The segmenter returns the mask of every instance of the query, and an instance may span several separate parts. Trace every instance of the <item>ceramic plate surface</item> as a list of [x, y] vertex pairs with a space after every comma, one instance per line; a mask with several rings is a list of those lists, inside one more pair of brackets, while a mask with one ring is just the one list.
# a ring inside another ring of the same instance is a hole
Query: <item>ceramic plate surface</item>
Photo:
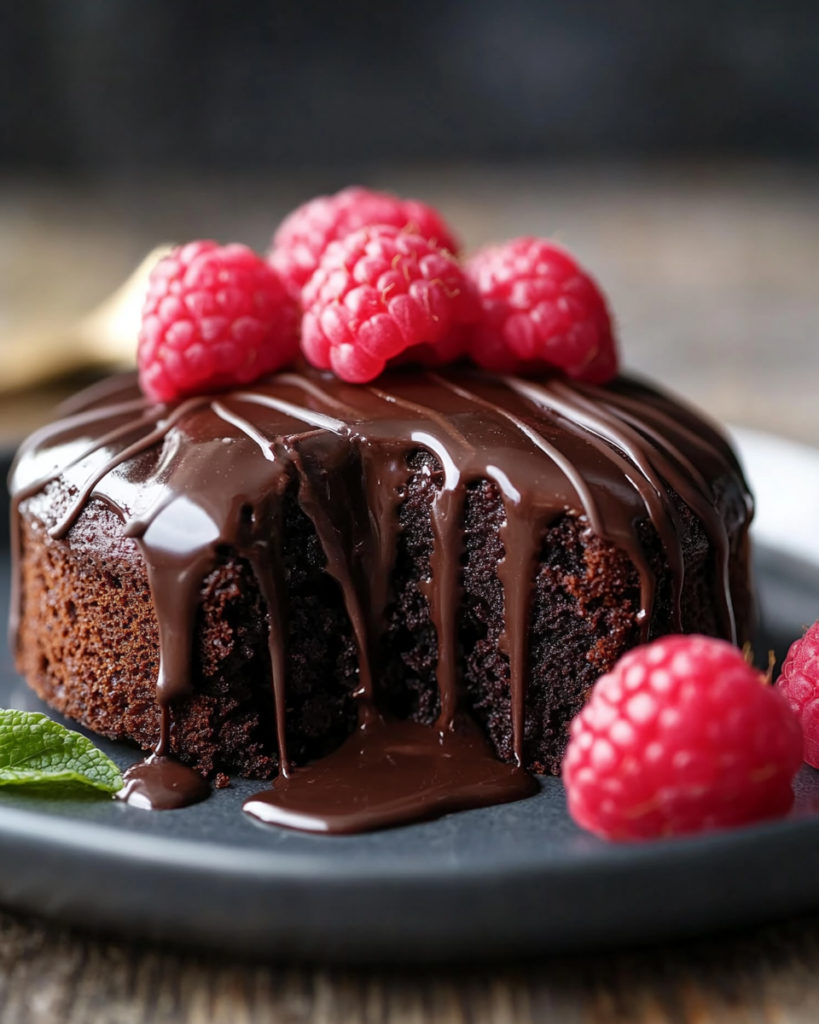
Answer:
[[[439, 821], [356, 837], [319, 837], [257, 825], [241, 813], [241, 802], [260, 785], [238, 780], [202, 804], [178, 812], [150, 813], [105, 799], [55, 801], [0, 789], [0, 903], [68, 922], [132, 935], [260, 955], [357, 961], [412, 960], [508, 955], [646, 941], [758, 921], [819, 907], [819, 773], [805, 767], [797, 782], [797, 807], [787, 820], [723, 834], [633, 846], [608, 845], [578, 830], [567, 816], [561, 781], [544, 778], [539, 796], [519, 803], [447, 816]], [[738, 431], [738, 440], [758, 503], [757, 570], [765, 633], [756, 646], [774, 648], [780, 658], [804, 625], [819, 617], [819, 453], [764, 435]], [[15, 673], [4, 639], [0, 644], [0, 706], [47, 711]], [[7, 615], [10, 552], [0, 545], [0, 620]], [[94, 739], [123, 768], [139, 756], [130, 747]]]

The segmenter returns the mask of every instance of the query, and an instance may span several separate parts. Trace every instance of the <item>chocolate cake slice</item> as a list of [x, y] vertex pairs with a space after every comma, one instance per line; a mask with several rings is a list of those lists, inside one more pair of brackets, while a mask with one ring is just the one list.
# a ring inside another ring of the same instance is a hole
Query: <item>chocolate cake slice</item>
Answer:
[[119, 377], [80, 394], [63, 417], [24, 443], [13, 471], [16, 590], [13, 630], [19, 668], [39, 697], [100, 734], [171, 752], [204, 774], [229, 771], [264, 779], [335, 750], [369, 714], [452, 728], [461, 714], [475, 719], [500, 759], [540, 772], [558, 772], [570, 720], [582, 706], [595, 679], [636, 643], [671, 632], [699, 632], [742, 642], [750, 636], [752, 609], [747, 532], [753, 506], [735, 456], [719, 431], [672, 398], [626, 377], [601, 388], [547, 375], [526, 380], [455, 368], [440, 372], [392, 372], [367, 385], [349, 385], [316, 370], [280, 374], [243, 389], [156, 405], [143, 398], [132, 376]]

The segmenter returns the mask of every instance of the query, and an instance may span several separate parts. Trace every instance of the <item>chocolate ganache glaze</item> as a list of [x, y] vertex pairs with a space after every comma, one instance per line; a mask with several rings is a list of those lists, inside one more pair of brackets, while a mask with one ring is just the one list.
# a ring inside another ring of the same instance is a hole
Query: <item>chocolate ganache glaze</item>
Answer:
[[[133, 376], [116, 377], [77, 396], [62, 418], [34, 435], [21, 447], [12, 475], [14, 552], [17, 558], [11, 629], [16, 636], [20, 611], [20, 506], [60, 481], [48, 516], [37, 506], [52, 539], [66, 538], [90, 500], [101, 501], [119, 517], [143, 554], [160, 633], [156, 697], [162, 719], [156, 751], [128, 773], [123, 797], [143, 807], [170, 808], [201, 800], [208, 792], [199, 774], [173, 760], [171, 748], [174, 705], [191, 691], [192, 638], [202, 582], [226, 548], [250, 563], [269, 614], [268, 638], [280, 773], [272, 788], [246, 802], [245, 811], [263, 821], [320, 832], [354, 832], [525, 797], [538, 787], [522, 766], [527, 679], [527, 639], [534, 578], [545, 530], [562, 515], [578, 516], [589, 531], [623, 551], [639, 573], [639, 635], [648, 640], [657, 585], [639, 524], [652, 523], [672, 576], [672, 629], [682, 630], [680, 603], [685, 578], [679, 514], [672, 492], [697, 516], [710, 543], [722, 636], [738, 640], [729, 573], [729, 536], [711, 480], [730, 478], [745, 501], [743, 535], [751, 516], [751, 500], [732, 451], [720, 432], [676, 402], [636, 381], [621, 378], [602, 389], [553, 376], [527, 380], [459, 369], [394, 372], [367, 386], [353, 386], [314, 370], [278, 374], [244, 389], [154, 405], [140, 394]], [[358, 728], [335, 752], [306, 767], [292, 768], [287, 750], [285, 671], [288, 617], [281, 546], [284, 496], [291, 491], [318, 534], [328, 573], [340, 587], [356, 646]], [[429, 577], [422, 585], [437, 638], [438, 720], [433, 728], [390, 718], [379, 704], [378, 641], [385, 628], [409, 457], [419, 451], [430, 453], [441, 468], [442, 484], [431, 499], [432, 548]], [[465, 707], [460, 680], [457, 628], [467, 489], [478, 481], [491, 481], [500, 493], [504, 515], [498, 576], [503, 592], [504, 633], [500, 644], [509, 661], [514, 765], [500, 762]]]

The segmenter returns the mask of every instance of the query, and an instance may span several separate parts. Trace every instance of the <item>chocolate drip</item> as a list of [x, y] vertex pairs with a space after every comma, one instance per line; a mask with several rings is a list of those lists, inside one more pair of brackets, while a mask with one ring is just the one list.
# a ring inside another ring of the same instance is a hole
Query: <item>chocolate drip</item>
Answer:
[[[281, 777], [270, 792], [251, 801], [247, 812], [287, 825], [327, 831], [358, 830], [526, 795], [533, 785], [523, 771], [497, 762], [464, 714], [457, 615], [461, 602], [465, 504], [469, 486], [485, 480], [496, 485], [505, 513], [500, 535], [504, 553], [497, 569], [505, 606], [501, 648], [508, 658], [514, 759], [524, 765], [529, 635], [535, 579], [545, 532], [562, 514], [581, 518], [590, 531], [625, 552], [640, 577], [640, 605], [633, 617], [644, 641], [652, 627], [656, 582], [639, 527], [647, 519], [655, 529], [671, 575], [674, 628], [680, 628], [680, 596], [684, 583], [680, 520], [671, 491], [699, 518], [713, 550], [726, 636], [736, 639], [724, 514], [708, 480], [732, 477], [737, 494], [748, 494], [726, 441], [693, 414], [645, 387], [622, 379], [603, 389], [551, 377], [532, 381], [455, 369], [439, 373], [394, 373], [363, 389], [314, 371], [280, 374], [244, 390], [187, 399], [174, 406], [151, 406], [138, 395], [133, 378], [119, 378], [80, 397], [69, 416], [38, 433], [21, 449], [13, 474], [13, 537], [18, 558], [20, 505], [61, 477], [69, 503], [50, 511], [44, 501], [36, 506], [55, 542], [66, 537], [91, 499], [104, 501], [120, 517], [143, 553], [159, 625], [160, 663], [156, 685], [160, 724], [157, 751], [129, 773], [126, 798], [156, 806], [202, 798], [198, 778], [177, 784], [188, 770], [172, 760], [174, 704], [191, 691], [192, 637], [204, 582], [225, 549], [248, 560], [268, 612], [271, 676]], [[325, 557], [325, 570], [339, 585], [357, 648], [359, 728], [337, 752], [310, 768], [291, 768], [286, 739], [287, 583], [282, 554], [283, 501], [289, 490], [312, 522]], [[380, 705], [378, 650], [387, 620], [400, 527], [398, 511], [409, 475], [408, 458], [421, 449], [436, 460], [430, 508], [432, 539], [429, 579], [422, 584], [438, 646], [436, 672], [441, 711], [434, 729], [385, 719]], [[365, 779], [370, 805], [356, 788], [349, 788], [352, 778]]]
[[[460, 485], [459, 460], [453, 459], [449, 449], [454, 445], [456, 452], [474, 455], [474, 450], [462, 433], [443, 416], [427, 406], [371, 388], [376, 396], [435, 424], [450, 440], [449, 446], [441, 444], [438, 438], [417, 434], [414, 440], [426, 443], [443, 467], [443, 485], [434, 495], [431, 510], [433, 545], [430, 562], [430, 579], [424, 582], [422, 590], [429, 603], [431, 620], [435, 628], [438, 642], [436, 677], [441, 703], [437, 728], [444, 731], [453, 729], [459, 706], [458, 650], [456, 610], [461, 600], [460, 562], [463, 551], [462, 530], [465, 491]], [[383, 570], [391, 569], [391, 554], [389, 566], [386, 557], [382, 558]]]
[[[568, 419], [586, 427], [623, 451], [650, 486], [648, 490], [636, 484], [641, 491], [653, 523], [661, 537], [672, 569], [674, 627], [682, 629], [680, 601], [684, 577], [683, 557], [679, 539], [681, 530], [679, 517], [673, 504], [669, 502], [660, 475], [698, 516], [714, 548], [719, 571], [718, 590], [723, 629], [733, 642], [737, 641], [736, 624], [732, 604], [728, 572], [729, 548], [725, 525], [710, 488], [690, 461], [674, 446], [654, 432], [651, 441], [640, 436], [630, 423], [618, 422], [617, 415], [586, 397], [575, 394], [562, 382], [555, 381], [546, 389], [517, 382], [511, 385], [535, 401], [544, 401]], [[664, 447], [685, 468], [682, 472], [661, 452]]]
[[[533, 583], [533, 575], [546, 523], [541, 517], [520, 515], [521, 494], [498, 467], [488, 467], [487, 471], [500, 484], [506, 518], [501, 534], [505, 554], [498, 567], [498, 573], [504, 594], [504, 631], [500, 643], [509, 659], [512, 714], [513, 747], [516, 763], [522, 766], [524, 759], [524, 728], [526, 697], [526, 648]], [[488, 401], [436, 374], [431, 374], [432, 379], [461, 397], [512, 423], [518, 431], [552, 459], [573, 486], [583, 505], [583, 510], [594, 525], [601, 526], [597, 507], [583, 477], [555, 446], [550, 444], [519, 417], [496, 403]]]
[[281, 552], [281, 540], [283, 521], [280, 507], [274, 513], [274, 529], [268, 543], [260, 542], [247, 553], [268, 611], [269, 623], [268, 649], [270, 657], [276, 721], [276, 730], [279, 760], [279, 770], [283, 777], [288, 777], [290, 772], [286, 738], [286, 669], [285, 658], [287, 637], [285, 611], [281, 597], [285, 591], [285, 583]]
[[[658, 460], [658, 468], [670, 484], [698, 515], [714, 548], [719, 572], [719, 594], [722, 625], [726, 635], [736, 643], [738, 639], [738, 626], [731, 596], [729, 567], [730, 547], [726, 528], [711, 487], [684, 451], [633, 413], [622, 408], [640, 409], [639, 404], [618, 394], [611, 412], [636, 428], [654, 443], [659, 450], [665, 449], [688, 475], [688, 480], [675, 469], [672, 463], [665, 459]], [[715, 454], [727, 472], [736, 472], [736, 462], [727, 444], [715, 428], [711, 428], [712, 437], [710, 448], [707, 440], [681, 424], [676, 424], [667, 413], [650, 407], [646, 418], [653, 418], [667, 428], [673, 424], [684, 439], [696, 445], [701, 453]], [[753, 514], [753, 500], [746, 488], [744, 492], [748, 522]]]
[[[73, 466], [83, 461], [106, 445], [139, 429], [145, 423], [153, 422], [150, 417], [144, 416], [134, 421], [130, 421], [123, 427], [109, 432], [99, 439], [83, 446], [81, 453], [69, 458], [47, 473], [37, 476], [25, 486], [12, 491], [11, 515], [12, 587], [9, 622], [9, 647], [16, 651], [20, 617], [20, 587], [19, 556], [20, 552], [19, 509], [21, 503], [39, 492]], [[147, 406], [147, 399], [142, 399], [121, 403], [112, 408], [93, 409], [70, 415], [33, 433], [21, 446], [17, 454], [17, 462], [38, 451], [38, 446], [52, 438], [56, 431], [69, 435], [72, 429], [83, 428], [98, 422], [108, 420], [142, 410]]]
[[148, 810], [176, 810], [202, 801], [210, 795], [210, 786], [200, 775], [171, 757], [155, 753], [134, 765], [123, 774], [124, 786], [116, 795], [118, 799], [133, 806]]
[[366, 611], [366, 596], [362, 592], [362, 585], [359, 560], [343, 541], [343, 536], [336, 528], [329, 511], [330, 502], [322, 499], [306, 472], [301, 459], [295, 450], [291, 450], [291, 457], [300, 477], [299, 504], [312, 521], [327, 559], [326, 570], [338, 583], [342, 591], [346, 610], [352, 626], [358, 654], [359, 672], [359, 684], [354, 696], [359, 700], [359, 715], [361, 724], [365, 725], [372, 720], [376, 713], [375, 697], [372, 670], [372, 643]]
[[[665, 491], [655, 474], [639, 443], [621, 427], [607, 419], [579, 396], [559, 390], [560, 384], [541, 387], [513, 378], [506, 378], [509, 387], [536, 404], [562, 415], [570, 430], [582, 429], [591, 444], [609, 460], [637, 490], [662, 541], [672, 572], [673, 591], [672, 608], [674, 628], [681, 629], [680, 599], [684, 578], [684, 565], [679, 536], [680, 525], [674, 508], [666, 499]], [[626, 542], [629, 556], [637, 567], [641, 577], [641, 607], [639, 615], [642, 643], [648, 640], [654, 593], [654, 578], [642, 552], [633, 539]], [[627, 455], [625, 460], [612, 445], [620, 449]]]
[[174, 425], [206, 404], [206, 400], [198, 399], [190, 399], [178, 407], [166, 421], [157, 423], [149, 433], [110, 458], [83, 486], [66, 515], [49, 529], [49, 535], [56, 540], [64, 538], [82, 511], [88, 501], [94, 496], [97, 485], [120, 465], [136, 457], [163, 440]]

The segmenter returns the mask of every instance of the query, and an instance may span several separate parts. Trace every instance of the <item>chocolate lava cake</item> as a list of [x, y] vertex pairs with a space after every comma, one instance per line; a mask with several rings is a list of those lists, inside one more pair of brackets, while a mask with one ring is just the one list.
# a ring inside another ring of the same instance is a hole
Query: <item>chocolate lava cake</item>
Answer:
[[280, 750], [296, 766], [328, 753], [355, 729], [362, 701], [370, 701], [380, 714], [427, 724], [449, 722], [462, 710], [477, 720], [499, 757], [538, 772], [559, 773], [569, 722], [582, 706], [595, 679], [638, 642], [672, 632], [697, 632], [744, 642], [753, 620], [747, 535], [752, 505], [740, 468], [724, 436], [697, 414], [657, 390], [623, 377], [601, 388], [547, 375], [525, 380], [452, 367], [440, 372], [392, 372], [367, 385], [350, 385], [315, 369], [279, 374], [242, 389], [155, 405], [142, 395], [133, 376], [121, 376], [82, 393], [60, 420], [31, 437], [21, 450], [12, 476], [16, 561], [16, 662], [33, 690], [51, 706], [101, 734], [153, 748], [166, 721], [174, 755], [205, 774], [230, 770], [255, 779], [276, 775]]

